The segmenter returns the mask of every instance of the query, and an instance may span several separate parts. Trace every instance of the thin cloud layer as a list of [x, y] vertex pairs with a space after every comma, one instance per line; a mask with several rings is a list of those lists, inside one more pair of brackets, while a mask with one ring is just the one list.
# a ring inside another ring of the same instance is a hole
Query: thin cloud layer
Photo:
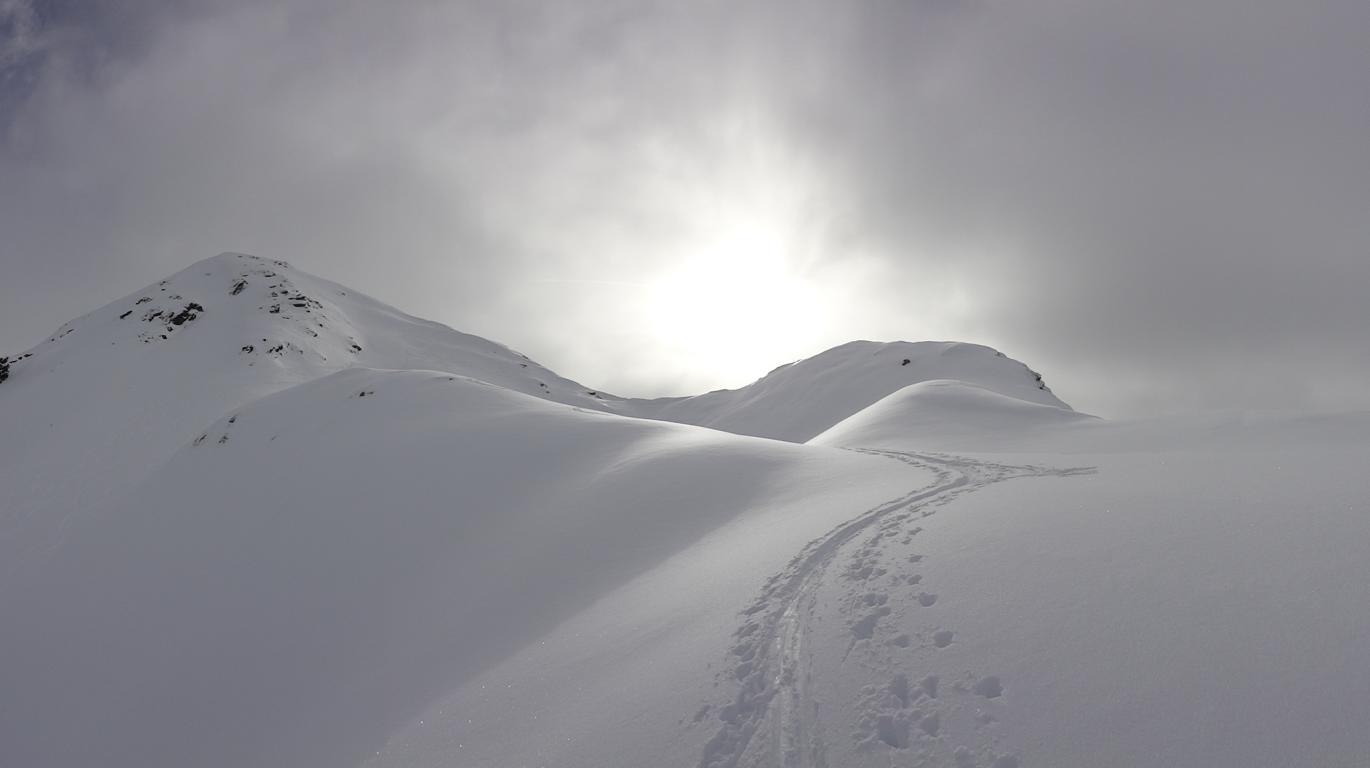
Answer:
[[1227, 0], [1202, 4], [911, 2], [841, 3], [490, 2], [165, 4], [143, 0], [93, 10], [60, 3], [32, 6], [5, 3], [0, 165], [0, 349], [17, 352], [67, 319], [208, 254], [235, 249], [289, 260], [414, 312], [507, 343], [588, 384], [627, 394], [666, 394], [742, 384], [777, 364], [852, 338], [955, 338], [992, 344], [1042, 370], [1060, 395], [1077, 407], [1113, 415], [1215, 407], [1367, 408], [1370, 357], [1364, 350], [1370, 238], [1370, 104], [1361, 80], [1370, 67], [1370, 6], [1348, 0], [1297, 4]]

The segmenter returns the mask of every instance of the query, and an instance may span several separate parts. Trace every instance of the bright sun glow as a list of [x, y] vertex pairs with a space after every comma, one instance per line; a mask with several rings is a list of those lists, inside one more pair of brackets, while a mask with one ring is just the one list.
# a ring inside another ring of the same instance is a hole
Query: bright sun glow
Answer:
[[777, 350], [806, 349], [805, 342], [818, 336], [822, 325], [822, 304], [817, 286], [797, 269], [790, 256], [793, 246], [779, 230], [765, 226], [766, 222], [740, 222], [716, 234], [712, 241], [699, 243], [692, 254], [665, 271], [649, 286], [645, 307], [651, 334], [693, 367], [707, 371], [712, 375], [744, 383], [774, 364]]
[[679, 155], [664, 147], [654, 166], [662, 183], [655, 190], [674, 227], [663, 241], [651, 244], [661, 266], [645, 280], [634, 331], [665, 356], [664, 365], [683, 390], [745, 385], [777, 364], [818, 352], [832, 339], [830, 309], [840, 303], [846, 285], [832, 285], [834, 278], [848, 283], [850, 268], [835, 274], [826, 230], [830, 215], [817, 174], [763, 126], [743, 115], [720, 121], [710, 151]]

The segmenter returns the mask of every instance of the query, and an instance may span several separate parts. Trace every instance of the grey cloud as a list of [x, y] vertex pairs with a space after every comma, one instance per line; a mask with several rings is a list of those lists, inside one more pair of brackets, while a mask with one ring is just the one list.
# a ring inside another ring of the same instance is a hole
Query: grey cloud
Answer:
[[[1370, 372], [1363, 341], [1370, 314], [1359, 297], [1370, 280], [1365, 218], [1370, 162], [1362, 136], [1370, 135], [1370, 107], [1358, 74], [1370, 67], [1370, 50], [1357, 41], [1370, 16], [1363, 3], [1207, 3], [1203, 4], [1039, 3], [978, 7], [952, 22], [934, 58], [887, 43], [892, 23], [876, 25], [853, 45], [843, 84], [868, 83], [859, 93], [841, 92], [842, 100], [867, 107], [848, 111], [833, 146], [871, 234], [893, 253], [924, 238], [944, 252], [985, 250], [980, 277], [1011, 286], [980, 308], [993, 341], [1042, 365], [1078, 403], [1107, 411], [1220, 405], [1330, 407], [1368, 404], [1350, 383]], [[1125, 402], [1107, 394], [1119, 386], [1136, 390]], [[910, 263], [906, 279], [917, 281], [921, 265]], [[880, 72], [881, 80], [861, 80], [861, 72]]]
[[0, 0], [0, 71], [15, 66], [41, 49], [42, 43], [37, 30], [37, 16], [30, 0]]
[[823, 288], [821, 317], [804, 344], [755, 345], [755, 372], [849, 338], [957, 337], [995, 345], [1041, 369], [1060, 394], [1079, 407], [1113, 415], [1210, 406], [1366, 408], [1370, 222], [1370, 103], [1361, 80], [1370, 67], [1370, 10], [1361, 2], [1084, 3], [885, 2], [693, 3], [593, 2], [193, 4], [129, 3], [93, 15], [76, 4], [37, 14], [46, 48], [31, 85], [10, 94], [0, 155], [1, 347], [12, 350], [35, 341], [60, 322], [200, 257], [231, 248], [285, 258], [425, 316], [508, 343], [593, 386], [642, 394], [728, 384], [654, 344], [636, 314], [649, 285], [712, 220], [701, 212], [779, 195], [795, 271]]

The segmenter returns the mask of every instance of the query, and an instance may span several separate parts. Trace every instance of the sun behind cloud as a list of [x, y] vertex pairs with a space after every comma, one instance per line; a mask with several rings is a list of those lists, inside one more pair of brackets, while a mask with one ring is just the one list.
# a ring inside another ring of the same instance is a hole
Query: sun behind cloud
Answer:
[[821, 332], [826, 313], [820, 288], [788, 255], [793, 246], [780, 231], [766, 226], [765, 222], [738, 222], [735, 227], [718, 232], [712, 242], [699, 243], [697, 252], [664, 270], [647, 288], [642, 309], [649, 332], [662, 346], [723, 380], [745, 380], [758, 374], [759, 350], [810, 344]]
[[664, 248], [660, 267], [647, 280], [637, 308], [641, 334], [683, 367], [683, 378], [735, 386], [747, 383], [775, 362], [775, 356], [810, 354], [822, 341], [832, 308], [832, 294], [822, 282], [829, 253], [820, 189], [805, 163], [786, 150], [785, 144], [755, 120], [739, 119], [721, 122], [710, 162], [670, 163], [680, 172], [661, 190], [661, 199], [675, 209], [683, 237]]

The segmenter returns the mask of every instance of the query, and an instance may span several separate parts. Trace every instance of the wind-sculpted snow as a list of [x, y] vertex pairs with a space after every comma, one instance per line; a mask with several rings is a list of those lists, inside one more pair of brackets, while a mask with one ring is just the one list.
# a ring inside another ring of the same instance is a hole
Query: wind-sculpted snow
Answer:
[[[923, 765], [934, 768], [1124, 765], [1152, 768], [1177, 765], [1354, 765], [1370, 748], [1370, 735], [1354, 725], [1370, 715], [1370, 701], [1361, 695], [1370, 618], [1360, 607], [1370, 571], [1370, 489], [1356, 469], [1370, 459], [1370, 440], [1315, 443], [1300, 423], [1297, 444], [1282, 445], [1268, 424], [1243, 438], [1194, 448], [1132, 443], [1122, 452], [998, 456], [919, 453], [911, 458], [945, 473], [940, 478], [921, 468], [899, 490], [882, 483], [886, 500], [934, 490], [964, 473], [969, 480], [948, 493], [886, 509], [871, 477], [849, 488], [829, 478], [823, 504], [831, 524], [801, 539], [816, 520], [753, 512], [755, 525], [729, 525], [604, 597], [533, 644], [454, 691], [397, 732], [368, 768], [522, 765], [545, 760], [561, 765], [775, 766], [787, 759], [854, 768]], [[893, 480], [915, 468], [882, 451]], [[1066, 470], [1097, 465], [1094, 474]]]
[[954, 379], [1003, 396], [1072, 412], [1046, 386], [1040, 374], [990, 348], [979, 345], [953, 342], [883, 343], [855, 341], [776, 369], [752, 384], [737, 390], [722, 390], [693, 397], [644, 401], [629, 401], [619, 406], [625, 413], [701, 425], [728, 431], [802, 443], [894, 392], [924, 381]]
[[1003, 448], [1007, 440], [1014, 439], [1020, 443], [1067, 431], [1072, 428], [1097, 424], [1099, 419], [1061, 406], [1023, 400], [962, 381], [932, 380], [908, 386], [889, 395], [844, 419], [810, 440], [811, 444], [843, 447], [892, 448], [930, 447], [991, 450]]
[[407, 315], [350, 289], [300, 271], [283, 261], [227, 252], [204, 261], [62, 326], [43, 343], [0, 364], [6, 379], [0, 389], [0, 433], [11, 437], [0, 445], [0, 485], [8, 495], [0, 516], [0, 574], [46, 554], [75, 521], [131, 489], [215, 418], [265, 395], [351, 367], [445, 371], [555, 402], [631, 416], [705, 425], [737, 433], [801, 441], [908, 382], [959, 374], [1030, 399], [1059, 403], [1026, 367], [982, 346], [949, 344], [851, 344], [781, 368], [747, 388], [686, 399], [626, 400], [576, 383], [499, 344]]
[[656, 564], [770, 496], [778, 479], [803, 473], [840, 480], [852, 460], [807, 448], [554, 404], [476, 380], [439, 372], [351, 369], [284, 391], [229, 414], [195, 437], [140, 490], [68, 536], [1, 606], [0, 642], [12, 660], [0, 669], [0, 765], [331, 766], [353, 764], [407, 717], [479, 671], [544, 633], [607, 590]]
[[1215, 415], [1115, 423], [1072, 412], [1024, 365], [976, 344], [855, 342], [777, 369], [748, 387], [687, 398], [628, 400], [587, 388], [497, 344], [416, 318], [277, 261], [224, 253], [65, 325], [35, 349], [0, 359], [0, 365], [0, 766], [407, 768], [450, 766], [803, 766], [965, 768], [1360, 765], [1370, 750], [1366, 584], [1370, 584], [1370, 415]]

